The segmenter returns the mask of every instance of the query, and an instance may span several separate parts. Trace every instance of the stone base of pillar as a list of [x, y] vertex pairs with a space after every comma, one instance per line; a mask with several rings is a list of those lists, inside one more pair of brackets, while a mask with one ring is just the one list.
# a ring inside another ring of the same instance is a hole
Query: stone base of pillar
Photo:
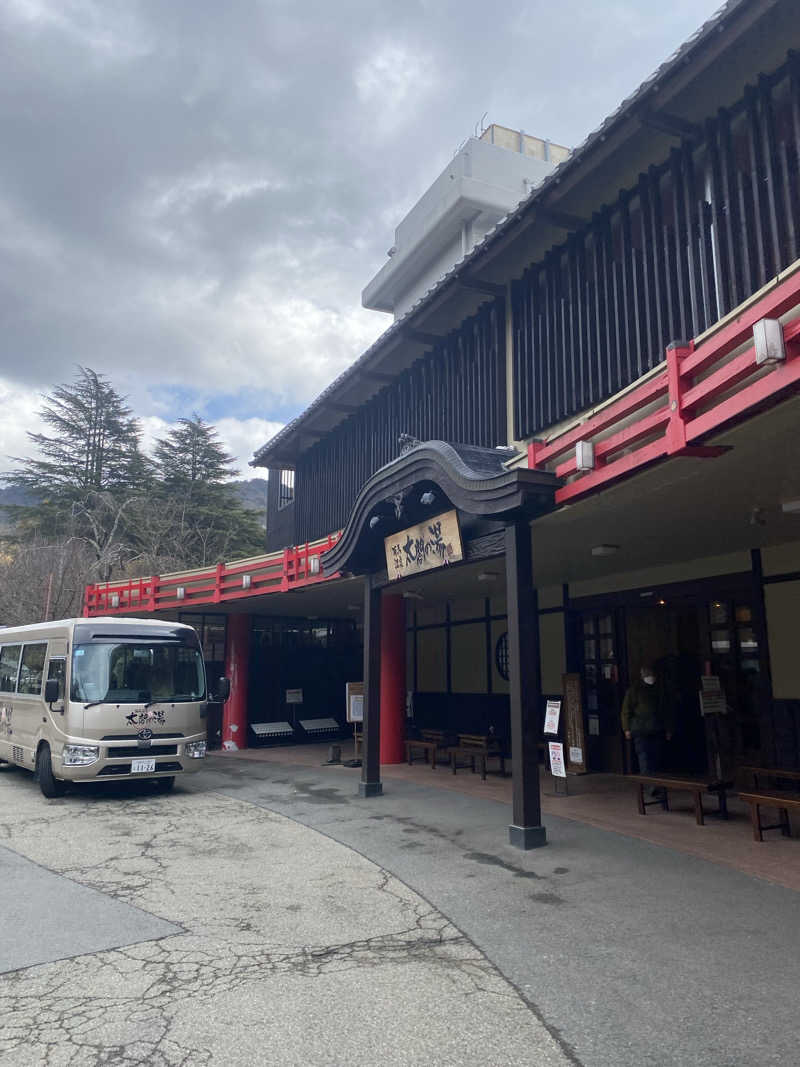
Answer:
[[358, 796], [364, 798], [379, 796], [383, 794], [383, 787], [381, 782], [359, 782], [359, 789]]
[[509, 827], [509, 842], [511, 846], [523, 850], [529, 850], [546, 845], [546, 831], [544, 826], [536, 826], [522, 827], [511, 824]]

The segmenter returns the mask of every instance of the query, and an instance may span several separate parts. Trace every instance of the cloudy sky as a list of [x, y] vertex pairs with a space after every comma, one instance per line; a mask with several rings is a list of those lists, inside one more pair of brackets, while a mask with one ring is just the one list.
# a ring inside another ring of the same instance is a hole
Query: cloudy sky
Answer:
[[198, 411], [214, 422], [241, 464], [387, 327], [389, 317], [360, 308], [360, 290], [385, 260], [395, 226], [482, 118], [575, 145], [715, 10], [721, 0], [558, 0], [505, 0], [490, 6], [469, 0], [0, 0], [0, 470], [27, 450], [26, 430], [35, 429], [42, 392], [71, 378], [78, 363], [107, 374], [141, 416], [148, 440], [179, 417]]

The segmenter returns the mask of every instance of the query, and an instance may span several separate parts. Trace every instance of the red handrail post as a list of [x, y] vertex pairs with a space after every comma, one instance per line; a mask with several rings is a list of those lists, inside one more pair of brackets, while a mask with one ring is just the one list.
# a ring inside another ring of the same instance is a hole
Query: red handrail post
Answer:
[[683, 398], [684, 384], [682, 374], [682, 360], [692, 353], [694, 349], [693, 342], [672, 342], [666, 350], [668, 389], [669, 419], [665, 435], [668, 454], [675, 454], [685, 449], [687, 444], [686, 427], [683, 411]]

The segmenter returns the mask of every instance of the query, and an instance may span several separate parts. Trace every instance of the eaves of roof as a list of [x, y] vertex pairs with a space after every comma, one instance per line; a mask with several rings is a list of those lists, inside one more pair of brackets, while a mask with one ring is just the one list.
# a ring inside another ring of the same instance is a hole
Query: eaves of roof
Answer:
[[463, 274], [479, 264], [535, 208], [544, 204], [551, 195], [570, 178], [592, 167], [592, 154], [627, 120], [638, 116], [651, 94], [663, 90], [666, 82], [680, 72], [707, 43], [730, 27], [737, 18], [751, 11], [766, 11], [780, 0], [728, 0], [629, 96], [610, 115], [511, 212], [502, 218], [462, 259], [458, 261], [399, 319], [390, 326], [359, 358], [347, 368], [299, 415], [256, 451], [249, 465], [265, 467], [293, 465], [284, 450], [294, 436], [314, 415], [363, 372], [367, 371], [434, 301]]

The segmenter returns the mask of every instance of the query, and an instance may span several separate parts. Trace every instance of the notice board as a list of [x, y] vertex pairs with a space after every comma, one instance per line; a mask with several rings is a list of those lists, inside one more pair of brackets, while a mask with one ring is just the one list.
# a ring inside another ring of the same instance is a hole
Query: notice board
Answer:
[[364, 686], [363, 682], [348, 682], [346, 685], [346, 717], [348, 722], [353, 723], [363, 723]]
[[587, 769], [586, 762], [586, 742], [582, 694], [581, 675], [577, 673], [567, 673], [562, 676], [563, 707], [565, 747], [567, 754], [567, 769], [573, 773], [585, 773]]

